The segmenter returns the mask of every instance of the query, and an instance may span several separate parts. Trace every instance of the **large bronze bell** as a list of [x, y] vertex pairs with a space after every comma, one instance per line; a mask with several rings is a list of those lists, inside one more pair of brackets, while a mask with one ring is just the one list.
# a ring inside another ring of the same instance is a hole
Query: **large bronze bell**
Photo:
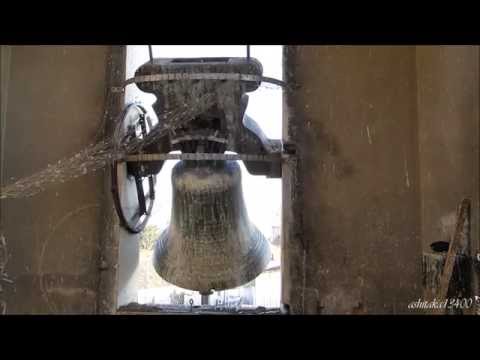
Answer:
[[180, 287], [198, 291], [203, 294], [207, 294], [212, 290], [218, 291], [240, 286], [256, 278], [266, 267], [271, 257], [269, 245], [262, 233], [249, 220], [244, 202], [241, 184], [241, 173], [239, 165], [234, 161], [180, 161], [173, 169], [172, 174], [173, 202], [170, 226], [164, 231], [156, 242], [153, 262], [157, 273], [165, 280]]

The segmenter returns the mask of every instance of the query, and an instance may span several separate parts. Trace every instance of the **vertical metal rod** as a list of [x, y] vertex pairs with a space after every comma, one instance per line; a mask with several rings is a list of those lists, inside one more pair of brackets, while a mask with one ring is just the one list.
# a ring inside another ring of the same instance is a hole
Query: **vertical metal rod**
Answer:
[[152, 45], [148, 45], [149, 52], [150, 62], [153, 63], [153, 54]]
[[250, 45], [246, 45], [247, 55], [247, 61], [250, 61]]

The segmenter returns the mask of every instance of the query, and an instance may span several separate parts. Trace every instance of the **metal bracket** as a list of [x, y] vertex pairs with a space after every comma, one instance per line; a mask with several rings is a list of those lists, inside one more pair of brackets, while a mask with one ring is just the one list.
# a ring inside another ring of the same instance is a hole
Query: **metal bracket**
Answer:
[[117, 86], [115, 87], [111, 87], [111, 91], [114, 93], [123, 93], [125, 90], [123, 86]]
[[295, 155], [297, 151], [297, 149], [296, 144], [286, 142], [288, 143], [283, 143], [283, 149], [285, 154], [291, 155]]
[[251, 161], [274, 162], [282, 161], [282, 157], [280, 153], [276, 154], [259, 155], [255, 154], [231, 154], [209, 153], [190, 153], [172, 154], [166, 153], [164, 154], [149, 154], [127, 155], [125, 158], [121, 159], [127, 162], [146, 162], [170, 160], [192, 160], [196, 161], [213, 160], [232, 160]]
[[265, 82], [274, 84], [281, 87], [286, 87], [286, 83], [284, 81], [268, 77], [249, 74], [235, 73], [165, 73], [161, 74], [140, 75], [130, 78], [125, 81], [124, 86], [134, 83], [153, 82], [180, 80], [228, 80], [235, 81], [258, 82]]

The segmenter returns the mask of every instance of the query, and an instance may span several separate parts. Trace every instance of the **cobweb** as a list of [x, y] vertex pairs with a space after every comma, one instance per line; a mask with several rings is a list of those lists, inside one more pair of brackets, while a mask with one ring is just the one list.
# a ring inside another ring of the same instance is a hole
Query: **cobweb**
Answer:
[[[153, 143], [159, 138], [179, 127], [184, 125], [213, 106], [219, 93], [227, 93], [232, 86], [238, 85], [238, 81], [225, 81], [211, 92], [204, 92], [204, 88], [200, 82], [178, 81], [170, 89], [174, 97], [181, 93], [183, 95], [178, 97], [184, 100], [181, 104], [177, 104], [173, 109], [157, 115], [160, 120], [144, 139], [137, 139], [124, 144], [119, 137], [119, 129], [123, 126], [121, 113], [115, 120], [115, 128], [113, 135], [96, 143], [89, 145], [71, 157], [62, 159], [54, 164], [49, 164], [46, 168], [31, 175], [18, 180], [1, 188], [0, 199], [17, 198], [24, 198], [33, 196], [56, 184], [63, 183], [107, 167], [117, 160], [129, 153], [136, 152]], [[266, 89], [278, 89], [278, 86], [266, 85], [261, 85]], [[184, 95], [187, 88], [190, 95], [186, 99]]]
[[49, 164], [46, 168], [31, 175], [18, 180], [1, 188], [0, 199], [17, 198], [24, 198], [33, 196], [56, 184], [63, 183], [107, 167], [114, 161], [120, 159], [128, 153], [140, 150], [168, 132], [184, 125], [214, 105], [216, 93], [210, 92], [195, 97], [179, 105], [174, 109], [158, 115], [165, 120], [156, 124], [144, 139], [123, 143], [118, 137], [122, 123], [120, 114], [115, 121], [115, 130], [112, 136], [90, 145], [68, 158], [61, 159], [55, 164]]

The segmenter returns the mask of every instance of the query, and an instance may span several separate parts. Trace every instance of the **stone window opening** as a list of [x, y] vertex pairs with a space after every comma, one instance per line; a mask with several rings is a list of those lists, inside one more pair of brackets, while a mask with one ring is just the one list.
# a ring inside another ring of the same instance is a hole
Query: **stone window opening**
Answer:
[[[140, 234], [130, 234], [125, 231], [120, 232], [119, 283], [118, 306], [122, 308], [129, 304], [137, 304], [141, 307], [171, 306], [186, 307], [205, 305], [206, 301], [198, 292], [180, 288], [165, 281], [156, 272], [152, 264], [153, 247], [158, 236], [169, 224], [172, 198], [171, 172], [178, 160], [170, 160], [165, 162], [161, 172], [157, 175], [156, 196], [152, 214], [146, 227]], [[250, 175], [241, 161], [239, 163], [242, 175], [242, 188], [248, 214], [250, 219], [264, 235], [270, 246], [272, 258], [265, 271], [252, 281], [237, 288], [215, 292], [208, 297], [208, 305], [227, 310], [231, 309], [280, 308], [281, 298], [281, 286], [282, 180]], [[276, 88], [261, 87], [255, 91], [249, 93], [249, 101], [246, 114], [254, 118], [267, 136], [272, 139], [282, 139], [282, 118], [283, 114], [282, 89]], [[179, 58], [210, 57], [245, 57], [245, 47], [240, 45], [216, 46], [176, 46], [152, 45], [152, 57]], [[283, 46], [270, 45], [266, 46], [253, 45], [250, 49], [250, 56], [259, 60], [263, 66], [263, 75], [278, 79], [283, 78]], [[126, 65], [126, 78], [131, 78], [138, 67], [149, 60], [149, 48], [144, 45], [127, 46]], [[134, 84], [125, 89], [125, 104], [140, 102], [153, 114], [152, 105], [156, 100], [154, 95], [141, 92]]]

